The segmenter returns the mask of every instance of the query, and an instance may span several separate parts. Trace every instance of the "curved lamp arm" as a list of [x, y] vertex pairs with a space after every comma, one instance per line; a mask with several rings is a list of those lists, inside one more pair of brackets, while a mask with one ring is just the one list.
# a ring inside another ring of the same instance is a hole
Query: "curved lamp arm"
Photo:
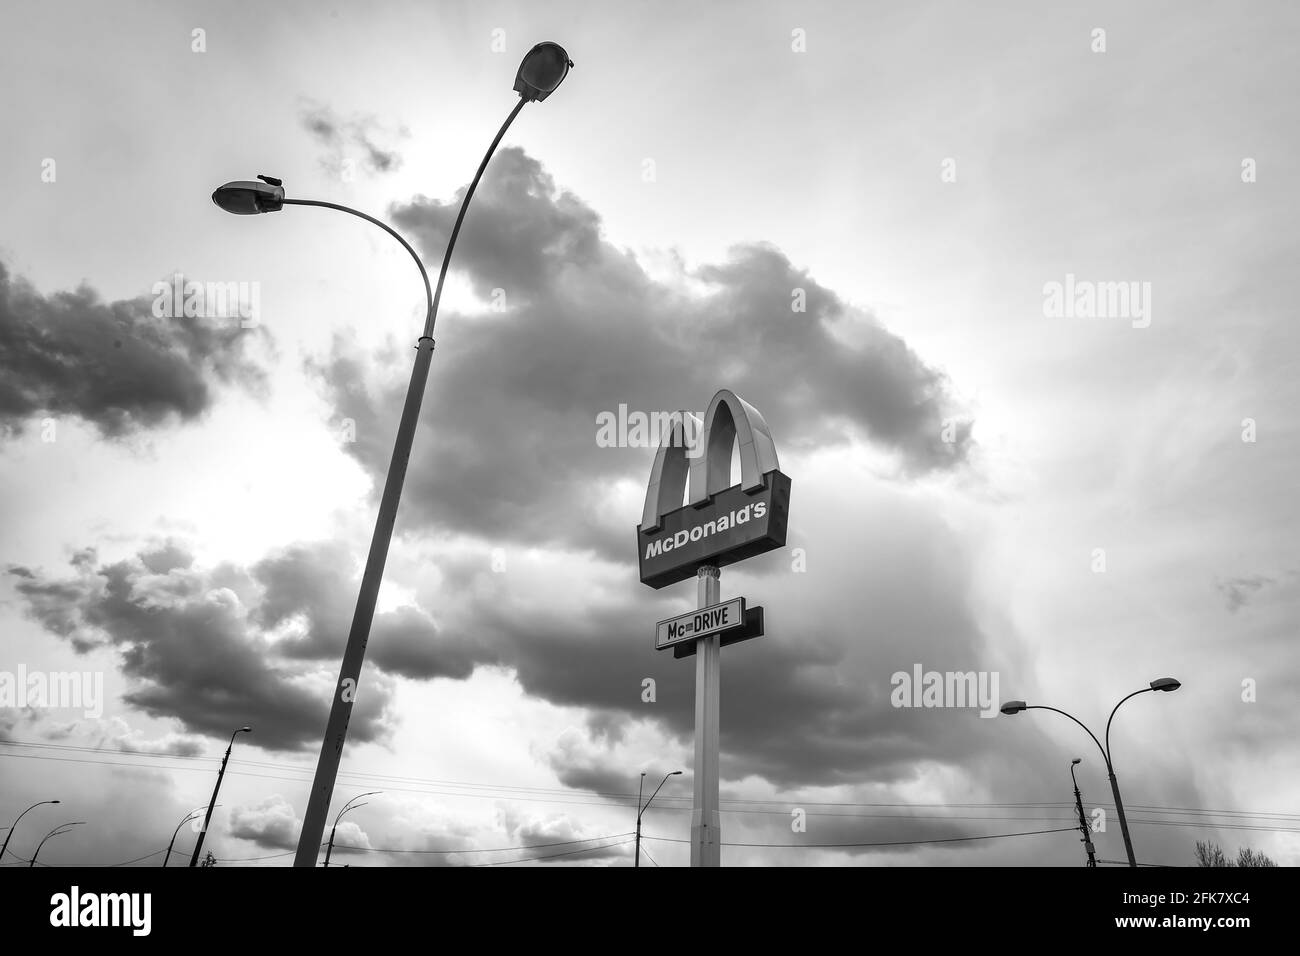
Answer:
[[286, 198], [281, 201], [286, 205], [315, 206], [337, 210], [358, 217], [379, 227], [399, 242], [417, 264], [426, 292], [427, 307], [426, 322], [434, 310], [434, 301], [428, 276], [420, 257], [407, 241], [402, 236], [383, 221], [350, 207], [325, 201], [293, 199]]
[[8, 829], [3, 844], [0, 844], [0, 859], [2, 859], [12, 835], [17, 825], [26, 814], [37, 807], [45, 805], [56, 804], [61, 803], [58, 799], [39, 802], [30, 806], [21, 813], [12, 825]]
[[1109, 761], [1109, 733], [1110, 727], [1116, 712], [1123, 703], [1131, 698], [1140, 694], [1152, 691], [1155, 688], [1147, 687], [1134, 692], [1126, 696], [1119, 701], [1112, 710], [1107, 721], [1104, 737], [1105, 737], [1105, 745], [1108, 763]]
[[450, 235], [426, 322], [424, 337], [432, 337], [435, 319], [452, 253], [469, 204], [488, 163], [504, 135], [523, 107], [530, 100], [521, 97], [503, 123], [485, 154], [461, 202], [459, 212]]
[[84, 825], [86, 821], [79, 821], [60, 825], [49, 832], [41, 841], [29, 862], [29, 868], [34, 867], [39, 853], [43, 846], [50, 838], [67, 833], [73, 827], [80, 825]]
[[646, 802], [645, 806], [638, 812], [638, 818], [647, 810], [654, 798], [670, 776], [680, 775], [682, 771], [674, 771], [665, 775], [660, 784], [652, 794], [650, 798]]
[[[189, 813], [177, 826], [174, 832], [173, 839], [173, 843], [180, 830], [185, 824], [197, 819], [204, 812], [205, 808], [199, 807]], [[214, 808], [223, 806], [215, 803]]]
[[16, 819], [14, 824], [9, 829], [12, 831], [25, 815], [32, 810], [39, 806], [58, 803], [61, 801], [55, 800], [49, 800], [34, 804], [23, 811]]
[[376, 795], [382, 793], [382, 791], [375, 791], [356, 795], [348, 801], [336, 816], [334, 824], [336, 828], [339, 820], [348, 811], [367, 805], [366, 803], [358, 804], [353, 803], [365, 796]]
[[400, 243], [416, 263], [426, 290], [427, 308], [425, 323], [421, 338], [432, 338], [438, 308], [454, 248], [471, 199], [491, 158], [508, 129], [529, 99], [521, 98], [504, 121], [487, 150], [460, 204], [459, 210], [449, 238], [435, 288], [431, 288], [429, 277], [420, 257], [406, 239], [384, 222], [358, 210], [339, 204], [324, 201], [283, 198], [281, 202], [285, 205], [315, 206], [337, 210], [363, 219], [381, 228]]
[[1076, 718], [1064, 711], [1056, 708], [1044, 705], [1027, 705], [1024, 709], [1045, 709], [1063, 715], [1077, 724], [1084, 729], [1097, 745], [1102, 754], [1109, 772], [1111, 767], [1108, 753], [1102, 744], [1089, 728]]

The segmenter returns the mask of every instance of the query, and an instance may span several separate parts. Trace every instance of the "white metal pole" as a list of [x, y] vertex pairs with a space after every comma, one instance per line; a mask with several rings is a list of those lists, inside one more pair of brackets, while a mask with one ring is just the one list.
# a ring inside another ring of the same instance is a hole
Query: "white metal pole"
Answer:
[[[715, 635], [697, 640], [696, 669], [694, 794], [691, 831], [691, 866], [720, 866], [721, 836], [719, 805], [720, 635]], [[720, 568], [705, 565], [697, 571], [698, 607], [703, 608], [720, 602]]]

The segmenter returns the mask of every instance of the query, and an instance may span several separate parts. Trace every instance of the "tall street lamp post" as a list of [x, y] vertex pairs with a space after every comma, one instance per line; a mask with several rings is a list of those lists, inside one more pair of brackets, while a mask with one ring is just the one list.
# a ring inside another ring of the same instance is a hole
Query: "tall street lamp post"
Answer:
[[1081, 841], [1085, 844], [1087, 856], [1087, 866], [1095, 869], [1096, 863], [1094, 849], [1090, 836], [1088, 824], [1084, 813], [1080, 790], [1075, 773], [1075, 766], [1081, 762], [1081, 758], [1073, 758], [1070, 769], [1074, 788], [1075, 805], [1082, 835]]
[[1119, 818], [1129, 865], [1136, 868], [1137, 863], [1109, 748], [1109, 732], [1115, 713], [1124, 702], [1137, 695], [1151, 691], [1172, 692], [1181, 687], [1181, 683], [1174, 678], [1161, 678], [1150, 682], [1149, 686], [1123, 697], [1112, 710], [1106, 725], [1104, 746], [1087, 726], [1067, 712], [1045, 705], [1029, 705], [1023, 700], [1008, 701], [1000, 708], [1003, 715], [1013, 715], [1029, 709], [1044, 709], [1063, 715], [1077, 724], [1086, 731], [1102, 753], [1107, 769], [1117, 814]]
[[563, 47], [546, 41], [533, 47], [524, 57], [517, 72], [514, 89], [521, 97], [497, 132], [463, 198], [448, 242], [435, 290], [430, 294], [429, 278], [417, 254], [401, 236], [383, 222], [351, 208], [328, 202], [286, 199], [281, 181], [261, 176], [262, 182], [240, 181], [225, 184], [212, 193], [213, 202], [230, 213], [245, 215], [279, 211], [286, 205], [318, 206], [345, 212], [375, 224], [395, 238], [416, 261], [426, 288], [427, 310], [422, 333], [416, 344], [416, 355], [345, 651], [295, 856], [294, 866], [315, 867], [345, 740], [419, 414], [434, 345], [433, 333], [439, 303], [453, 250], [470, 201], [490, 159], [510, 125], [526, 103], [544, 100], [559, 86], [573, 65]]
[[642, 815], [649, 807], [652, 801], [669, 777], [679, 775], [683, 772], [679, 770], [666, 774], [660, 784], [643, 807], [640, 801], [645, 775], [642, 771], [638, 791], [638, 811], [636, 821], [635, 867], [639, 867], [641, 836]]
[[212, 813], [216, 805], [216, 801], [227, 764], [231, 754], [235, 737], [240, 733], [251, 733], [251, 727], [245, 726], [232, 733], [231, 739], [220, 766], [218, 776], [204, 820], [203, 826], [198, 835], [193, 851], [189, 866], [195, 868], [198, 864], [199, 856], [206, 834]]

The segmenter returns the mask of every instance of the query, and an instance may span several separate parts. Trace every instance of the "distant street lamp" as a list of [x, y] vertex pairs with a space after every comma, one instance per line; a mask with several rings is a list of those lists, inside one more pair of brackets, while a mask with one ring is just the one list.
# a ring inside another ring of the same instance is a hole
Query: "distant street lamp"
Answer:
[[652, 801], [669, 777], [683, 773], [679, 770], [666, 774], [660, 784], [642, 808], [640, 801], [643, 783], [646, 773], [642, 771], [638, 791], [638, 811], [636, 821], [635, 867], [639, 867], [642, 815], [649, 807]]
[[251, 733], [252, 727], [245, 726], [232, 733], [231, 739], [220, 766], [218, 776], [210, 802], [204, 820], [203, 827], [200, 831], [193, 850], [190, 866], [195, 868], [198, 864], [199, 856], [206, 834], [212, 813], [216, 805], [216, 801], [227, 764], [231, 754], [235, 737], [240, 733]]
[[1079, 758], [1073, 758], [1070, 767], [1074, 791], [1076, 809], [1082, 835], [1081, 840], [1085, 845], [1088, 860], [1087, 866], [1095, 869], [1096, 863], [1094, 849], [1090, 836], [1090, 832], [1084, 812], [1081, 798], [1081, 794], [1075, 773], [1075, 766], [1083, 761]]
[[1055, 712], [1069, 718], [1085, 730], [1097, 745], [1103, 756], [1107, 769], [1116, 809], [1119, 818], [1129, 865], [1136, 868], [1137, 864], [1109, 748], [1109, 732], [1115, 713], [1124, 702], [1133, 697], [1150, 691], [1173, 692], [1181, 686], [1180, 682], [1172, 678], [1161, 678], [1150, 682], [1147, 687], [1134, 692], [1121, 699], [1112, 710], [1106, 725], [1104, 746], [1086, 725], [1065, 711], [1042, 705], [1029, 705], [1023, 700], [1007, 701], [1000, 709], [1004, 715], [1013, 715], [1029, 709], [1043, 709]]
[[344, 814], [349, 811], [367, 805], [364, 803], [354, 805], [354, 801], [358, 800], [366, 796], [379, 794], [383, 791], [376, 791], [356, 795], [340, 810], [336, 817], [332, 827], [324, 863], [324, 867], [328, 868], [333, 846], [336, 832], [339, 821]]
[[57, 836], [62, 835], [77, 825], [85, 825], [85, 821], [81, 821], [62, 824], [50, 831], [40, 842], [29, 863], [29, 868], [34, 867], [39, 853], [45, 842], [51, 838]]
[[517, 72], [514, 89], [521, 97], [498, 130], [466, 191], [451, 232], [435, 289], [431, 293], [429, 278], [418, 255], [404, 238], [383, 222], [349, 207], [327, 202], [286, 199], [281, 180], [259, 175], [261, 182], [237, 181], [220, 186], [211, 196], [215, 204], [228, 212], [245, 215], [279, 211], [286, 205], [318, 206], [345, 212], [377, 225], [399, 242], [415, 261], [425, 285], [427, 308], [423, 331], [415, 346], [417, 353], [396, 437], [358, 597], [297, 848], [294, 866], [315, 867], [349, 722], [423, 398], [434, 344], [433, 333], [440, 299], [453, 250], [469, 204], [488, 163], [509, 127], [527, 102], [543, 101], [559, 86], [573, 65], [563, 47], [549, 41], [535, 45], [524, 57]]
[[[178, 825], [174, 832], [166, 852], [162, 866], [166, 867], [172, 854], [175, 841], [181, 827], [190, 822], [199, 814], [203, 811], [204, 808], [199, 807], [189, 813]], [[222, 805], [217, 804], [218, 807]]]
[[26, 813], [39, 806], [51, 804], [57, 804], [61, 802], [57, 799], [40, 802], [29, 807], [21, 813], [8, 830], [3, 845], [0, 845], [0, 863], [2, 860], [10, 839], [17, 825]]

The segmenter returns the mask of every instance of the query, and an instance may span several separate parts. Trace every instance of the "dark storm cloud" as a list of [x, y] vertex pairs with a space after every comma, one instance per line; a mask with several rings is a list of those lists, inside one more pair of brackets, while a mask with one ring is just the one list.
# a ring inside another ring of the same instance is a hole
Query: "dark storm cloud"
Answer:
[[[601, 861], [629, 858], [632, 848], [626, 838], [628, 834], [591, 833], [588, 828], [566, 813], [540, 818], [509, 808], [501, 811], [500, 822], [505, 830], [506, 842], [524, 848], [507, 853], [484, 855], [469, 860], [472, 865], [508, 859], [537, 859], [542, 861], [553, 857], [557, 863], [574, 864], [597, 864]], [[576, 845], [580, 841], [587, 841], [587, 847]]]
[[580, 760], [574, 763], [572, 755], [558, 752], [547, 755], [547, 762], [562, 785], [577, 790], [582, 790], [601, 795], [626, 795], [630, 780], [629, 773], [611, 768], [607, 762]]
[[[967, 605], [969, 559], [950, 530], [918, 504], [890, 490], [846, 487], [816, 489], [822, 508], [801, 512], [799, 545], [812, 557], [810, 571], [792, 574], [786, 553], [768, 554], [747, 562], [739, 588], [768, 609], [768, 636], [726, 651], [722, 690], [728, 711], [724, 771], [729, 780], [756, 774], [782, 787], [905, 781], [920, 761], [977, 765], [1003, 744], [992, 719], [978, 717], [978, 709], [897, 708], [891, 701], [891, 674], [914, 669], [962, 672], [1000, 670], [1007, 662], [994, 656]], [[488, 664], [510, 668], [528, 695], [588, 711], [587, 734], [604, 753], [625, 742], [629, 720], [649, 719], [685, 741], [693, 731], [693, 664], [653, 650], [648, 628], [677, 608], [681, 593], [651, 591], [636, 582], [629, 552], [625, 575], [589, 578], [569, 573], [562, 560], [553, 561], [554, 575], [513, 557], [499, 574], [483, 559], [474, 571], [461, 555], [448, 561], [454, 569], [417, 596], [423, 607], [439, 607], [439, 624], [400, 672], [409, 677], [433, 677]], [[628, 783], [612, 771], [610, 760], [579, 752], [551, 754], [548, 761], [564, 784], [599, 791], [626, 791]], [[271, 594], [293, 594], [292, 608], [301, 609], [342, 589], [322, 568], [309, 576], [327, 583], [318, 591], [264, 565], [258, 572]], [[381, 636], [370, 643], [371, 658], [392, 669], [393, 653]], [[515, 578], [528, 572], [546, 580], [547, 596], [541, 600], [535, 587]], [[657, 682], [654, 703], [642, 701], [644, 679]], [[270, 596], [264, 608], [279, 607]]]
[[[690, 295], [649, 277], [634, 257], [603, 240], [597, 214], [570, 193], [559, 192], [539, 164], [518, 149], [505, 149], [491, 162], [457, 246], [455, 264], [466, 273], [481, 298], [505, 302], [506, 310], [473, 317], [444, 314], [426, 403], [403, 498], [403, 520], [423, 524], [434, 523], [497, 540], [593, 548], [607, 555], [627, 549], [628, 523], [592, 507], [612, 481], [625, 478], [644, 484], [651, 462], [651, 449], [598, 447], [597, 423], [600, 413], [672, 411], [684, 407], [701, 412], [718, 387], [729, 386], [765, 413], [781, 449], [863, 437], [895, 452], [908, 473], [953, 468], [965, 461], [970, 425], [956, 422], [952, 443], [943, 441], [943, 420], [955, 417], [945, 378], [870, 316], [854, 310], [770, 245], [738, 246], [726, 262], [701, 269], [692, 278], [704, 291]], [[355, 421], [357, 441], [347, 447], [377, 477], [387, 468], [395, 419], [404, 393], [406, 350], [365, 358], [340, 343], [321, 373], [340, 416]], [[393, 211], [393, 219], [431, 255], [441, 254], [460, 197], [446, 203], [422, 197]], [[863, 344], [849, 346], [836, 333], [849, 324]], [[804, 290], [806, 312], [791, 311], [795, 289]], [[403, 369], [378, 383], [370, 371]]]
[[[264, 597], [253, 616], [260, 626], [270, 629], [297, 618], [304, 626], [300, 636], [285, 638], [279, 645], [280, 652], [291, 658], [334, 660], [342, 656], [360, 582], [352, 559], [342, 544], [300, 544], [255, 564], [251, 573], [264, 589]], [[367, 648], [367, 662], [393, 674], [422, 678], [445, 677], [461, 679], [469, 677], [476, 663], [484, 661], [471, 639], [451, 640], [440, 634], [430, 618], [418, 608], [406, 607], [375, 615]]]
[[131, 736], [121, 735], [114, 737], [105, 737], [105, 749], [114, 749], [129, 753], [157, 754], [161, 755], [193, 757], [204, 755], [207, 748], [202, 738], [168, 734], [157, 740], [139, 740]]
[[[962, 466], [969, 442], [969, 425], [958, 423], [954, 442], [943, 442], [943, 420], [956, 417], [945, 379], [870, 316], [855, 310], [768, 244], [747, 245], [675, 284], [652, 278], [633, 257], [602, 239], [598, 215], [571, 194], [560, 192], [539, 164], [517, 149], [506, 149], [490, 165], [455, 255], [479, 298], [504, 300], [506, 309], [475, 316], [444, 316], [428, 397], [403, 500], [403, 523], [449, 526], [501, 545], [589, 548], [624, 565], [632, 562], [631, 535], [640, 506], [616, 515], [602, 505], [619, 479], [644, 487], [652, 448], [602, 448], [596, 443], [597, 415], [625, 406], [634, 411], [702, 410], [718, 387], [726, 384], [762, 410], [783, 449], [865, 439], [896, 453], [902, 471], [911, 474]], [[813, 542], [824, 575], [787, 575], [789, 557], [777, 554], [746, 563], [795, 607], [810, 600], [795, 584], [816, 588], [806, 632], [796, 641], [761, 641], [732, 654], [722, 680], [728, 704], [728, 778], [757, 774], [789, 786], [903, 778], [919, 759], [972, 761], [987, 748], [989, 722], [970, 713], [900, 710], [889, 705], [889, 674], [913, 665], [966, 670], [987, 665], [985, 643], [966, 607], [964, 570], [941, 553], [952, 537], [935, 522], [917, 519], [913, 541], [896, 534], [897, 550], [875, 565], [850, 552], [835, 562], [849, 522], [870, 515], [850, 499]], [[664, 603], [627, 575], [627, 586], [575, 590], [570, 609], [542, 608], [485, 566], [457, 584], [455, 608], [441, 601], [439, 640], [465, 653], [465, 665], [509, 666], [529, 695], [606, 714], [614, 728], [623, 717], [651, 716], [682, 738], [692, 732], [692, 665], [652, 651], [643, 624], [664, 616]], [[340, 416], [355, 420], [357, 441], [348, 447], [378, 477], [386, 467], [405, 374], [377, 383], [371, 369], [404, 367], [405, 349], [374, 362], [340, 346], [323, 370]], [[421, 198], [394, 211], [393, 218], [428, 251], [442, 251], [460, 196], [447, 203]], [[867, 644], [836, 594], [876, 595], [871, 620], [886, 633]], [[555, 765], [565, 783], [608, 787], [614, 782], [590, 765]], [[649, 675], [658, 680], [657, 702], [649, 709], [640, 700], [641, 681]], [[407, 676], [433, 676], [435, 656], [407, 663]], [[806, 311], [792, 310], [798, 289]]]
[[[636, 296], [625, 304], [634, 307], [650, 283], [632, 258], [614, 249], [600, 237], [600, 216], [569, 192], [558, 192], [549, 174], [520, 148], [503, 148], [492, 161], [473, 199], [473, 217], [467, 217], [457, 244], [454, 265], [468, 274], [478, 295], [487, 300], [495, 287], [506, 290], [508, 298], [534, 300], [551, 297], [566, 272], [587, 273], [589, 282], [604, 274], [612, 289]], [[428, 258], [442, 253], [465, 193], [464, 187], [447, 203], [421, 196], [391, 212], [396, 224], [418, 239]]]
[[[188, 557], [164, 573], [155, 573], [139, 558], [95, 567], [83, 554], [76, 576], [56, 581], [23, 569], [11, 569], [16, 591], [25, 598], [29, 614], [53, 632], [69, 640], [79, 652], [107, 646], [119, 651], [121, 671], [133, 684], [123, 700], [153, 717], [177, 719], [187, 731], [226, 738], [236, 726], [252, 724], [259, 747], [288, 750], [314, 746], [325, 723], [328, 695], [301, 680], [301, 666], [295, 671], [250, 619], [257, 617], [257, 589], [241, 571], [227, 567], [206, 573], [188, 570]], [[385, 734], [390, 686], [378, 676], [369, 680], [357, 699], [350, 732], [357, 740], [373, 740]]]
[[[786, 556], [770, 554], [748, 563], [763, 576], [771, 636], [728, 651], [722, 686], [729, 714], [725, 772], [730, 780], [756, 774], [784, 787], [903, 779], [916, 760], [978, 761], [991, 745], [992, 723], [969, 710], [903, 710], [891, 707], [889, 675], [918, 663], [945, 671], [992, 667], [962, 598], [966, 587], [959, 556], [938, 526], [895, 502], [874, 530], [893, 542], [886, 562], [853, 557], [839, 521], [855, 519], [843, 502], [827, 501], [842, 517], [808, 515], [803, 524], [804, 544], [817, 559], [813, 573], [780, 575]], [[84, 650], [109, 642], [123, 649], [123, 671], [142, 683], [126, 699], [153, 715], [178, 717], [189, 730], [217, 734], [246, 721], [256, 725], [260, 745], [290, 747], [315, 738], [324, 704], [289, 681], [293, 661], [337, 661], [356, 595], [356, 564], [338, 544], [299, 545], [268, 557], [245, 572], [233, 567], [197, 572], [178, 545], [147, 549], [142, 560], [97, 567], [83, 553], [77, 578], [52, 581], [23, 568], [12, 579], [34, 617]], [[377, 615], [368, 648], [368, 667], [417, 679], [468, 677], [477, 666], [508, 666], [528, 695], [591, 710], [590, 735], [610, 747], [621, 741], [630, 718], [650, 717], [684, 740], [692, 733], [693, 664], [652, 650], [646, 624], [668, 613], [662, 597], [630, 580], [620, 587], [576, 587], [570, 607], [544, 608], [483, 561], [475, 574], [458, 562], [443, 582], [448, 594], [423, 597], [423, 606], [439, 606], [443, 622], [437, 628], [421, 608], [409, 607]], [[590, 762], [565, 758], [552, 763], [567, 786], [625, 790]], [[850, 592], [871, 608], [869, 636], [854, 606], [828, 597]], [[649, 706], [640, 699], [645, 677], [657, 682], [657, 700]], [[167, 572], [151, 572], [145, 564], [165, 551]], [[359, 708], [353, 732], [374, 737]], [[791, 607], [804, 607], [795, 631], [787, 614]], [[572, 584], [557, 578], [553, 593], [560, 598]]]
[[[1070, 724], [978, 715], [980, 707], [895, 707], [891, 677], [920, 665], [924, 671], [997, 673], [999, 686], [988, 696], [994, 709], [1004, 697], [1033, 694], [1034, 657], [1008, 640], [990, 643], [969, 605], [974, 557], [926, 503], [887, 485], [863, 485], [852, 472], [832, 483], [796, 485], [795, 494], [819, 506], [800, 508], [797, 543], [807, 554], [807, 571], [794, 573], [787, 553], [765, 555], [723, 572], [724, 597], [742, 593], [767, 609], [767, 636], [723, 651], [723, 780], [765, 779], [778, 791], [794, 794], [814, 786], [848, 786], [863, 801], [906, 802], [908, 798], [881, 793], [934, 792], [938, 800], [1068, 801], [1068, 777], [1050, 774], [1091, 743]], [[653, 592], [636, 582], [630, 556], [625, 569], [609, 576], [575, 575], [562, 557], [554, 561], [554, 572], [538, 571], [551, 590], [543, 603], [532, 585], [514, 579], [526, 564], [510, 555], [505, 573], [494, 573], [485, 560], [474, 573], [420, 595], [422, 605], [441, 600], [440, 635], [476, 634], [483, 660], [511, 668], [527, 695], [588, 711], [581, 742], [560, 741], [542, 757], [563, 785], [605, 794], [634, 792], [639, 761], [668, 771], [663, 753], [638, 754], [631, 726], [645, 720], [676, 737], [687, 754], [692, 737], [695, 663], [652, 650], [651, 625], [684, 606], [681, 590]], [[1134, 775], [1144, 803], [1207, 807], [1188, 763], [1172, 760], [1158, 772]], [[919, 823], [907, 832], [936, 838], [1035, 828], [984, 821]], [[888, 839], [888, 821], [832, 821], [863, 842]], [[1177, 833], [1150, 826], [1153, 859], [1179, 861]], [[1124, 688], [1124, 664], [1118, 661], [1094, 675]], [[1105, 778], [1089, 776], [1093, 802], [1105, 800]], [[643, 679], [656, 681], [655, 701], [642, 700]], [[948, 795], [943, 780], [960, 780], [961, 796]]]
[[20, 431], [38, 415], [71, 415], [85, 420], [107, 437], [117, 437], [174, 419], [195, 420], [213, 404], [213, 385], [233, 382], [249, 387], [260, 387], [264, 374], [245, 354], [250, 337], [261, 333], [240, 327], [238, 320], [155, 317], [150, 298], [104, 303], [89, 286], [44, 297], [0, 263], [0, 431]]
[[338, 172], [353, 152], [359, 153], [363, 167], [372, 172], [386, 173], [401, 168], [402, 158], [397, 149], [381, 145], [379, 141], [391, 137], [403, 138], [408, 134], [404, 128], [393, 133], [385, 129], [375, 117], [364, 115], [343, 119], [326, 105], [308, 103], [303, 105], [300, 115], [302, 126], [328, 151], [321, 164], [332, 172]]
[[[806, 520], [807, 550], [818, 557], [819, 570], [805, 574], [780, 574], [783, 557], [754, 559], [763, 578], [761, 603], [768, 605], [767, 637], [725, 651], [721, 693], [727, 710], [727, 738], [722, 771], [729, 780], [756, 774], [779, 786], [826, 786], [870, 780], [895, 783], [914, 773], [917, 760], [973, 764], [998, 746], [991, 719], [978, 717], [977, 710], [896, 708], [890, 702], [890, 675], [919, 663], [929, 670], [990, 670], [998, 666], [965, 605], [966, 581], [959, 554], [942, 553], [953, 541], [914, 514], [905, 521], [891, 520], [889, 560], [851, 555], [852, 544], [836, 545], [846, 528], [823, 516], [821, 529]], [[693, 732], [694, 664], [652, 649], [648, 627], [670, 612], [661, 598], [631, 580], [625, 589], [606, 594], [579, 613], [524, 611], [508, 589], [477, 603], [472, 618], [496, 659], [513, 668], [524, 691], [555, 703], [656, 720], [669, 732], [687, 740]], [[598, 765], [580, 759], [552, 763], [566, 784], [610, 789], [615, 780], [598, 773]], [[656, 701], [651, 705], [641, 701], [642, 680], [656, 680]], [[593, 727], [593, 737], [618, 737]]]

